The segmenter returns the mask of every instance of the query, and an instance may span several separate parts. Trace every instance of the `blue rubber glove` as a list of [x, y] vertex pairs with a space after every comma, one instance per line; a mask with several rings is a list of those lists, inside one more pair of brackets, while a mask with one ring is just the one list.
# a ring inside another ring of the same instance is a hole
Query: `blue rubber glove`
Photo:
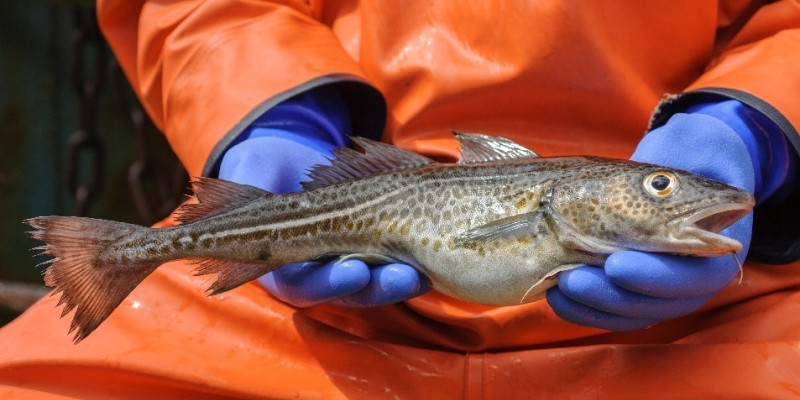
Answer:
[[[560, 273], [556, 287], [550, 289], [547, 294], [548, 302], [558, 315], [564, 319], [578, 324], [620, 331], [641, 329], [665, 320], [685, 315], [699, 308], [730, 283], [738, 273], [739, 267], [732, 256], [708, 257], [690, 257], [632, 251], [620, 251], [609, 256], [603, 269], [587, 266]], [[758, 202], [785, 194], [793, 186], [796, 155], [790, 150], [786, 139], [776, 126], [764, 116], [734, 100], [691, 107], [688, 114], [676, 114], [664, 125], [647, 134], [634, 152], [632, 159], [690, 171], [749, 191], [754, 194]], [[737, 239], [745, 246], [738, 256], [743, 261], [749, 246], [752, 229], [752, 214], [722, 231], [724, 235]]]
[[[333, 149], [346, 145], [346, 138], [342, 133], [350, 130], [349, 112], [339, 94], [332, 89], [323, 87], [294, 97], [269, 110], [254, 123], [223, 156], [218, 177], [224, 179], [261, 188], [274, 193], [283, 193], [301, 190], [300, 182], [307, 179], [306, 172], [314, 165], [327, 163]], [[351, 259], [346, 261], [329, 263], [307, 262], [288, 264], [260, 278], [259, 282], [272, 294], [283, 301], [298, 307], [305, 307], [322, 303], [353, 306], [376, 306], [397, 302], [420, 295], [429, 289], [427, 281], [413, 268], [404, 264], [393, 264], [371, 267], [359, 260]]]

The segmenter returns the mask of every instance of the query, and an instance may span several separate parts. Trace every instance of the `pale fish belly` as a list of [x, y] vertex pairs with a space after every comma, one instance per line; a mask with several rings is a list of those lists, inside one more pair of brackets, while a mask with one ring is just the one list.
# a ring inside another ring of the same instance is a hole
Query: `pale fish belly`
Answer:
[[403, 191], [385, 198], [381, 212], [378, 237], [383, 247], [377, 251], [412, 265], [429, 278], [436, 290], [462, 300], [489, 305], [511, 305], [537, 300], [546, 289], [554, 284], [554, 280], [545, 278], [581, 262], [589, 262], [597, 257], [572, 249], [565, 249], [544, 218], [532, 225], [529, 234], [498, 238], [473, 246], [460, 244], [457, 239], [463, 233], [491, 222], [522, 214], [535, 212], [548, 186], [511, 176], [495, 177], [484, 183], [474, 181], [469, 185], [447, 176], [433, 177], [429, 176], [405, 186]]
[[571, 268], [580, 262], [590, 262], [593, 257], [585, 253], [563, 247], [555, 234], [549, 228], [545, 220], [540, 220], [536, 230], [527, 235], [496, 239], [478, 248], [461, 248], [452, 245], [452, 236], [445, 240], [448, 242], [436, 247], [439, 239], [433, 239], [434, 246], [419, 246], [414, 249], [415, 258], [419, 260], [422, 272], [429, 277], [437, 290], [456, 298], [471, 302], [490, 305], [514, 305], [539, 299], [545, 290], [555, 284], [555, 280], [547, 278], [566, 268]]

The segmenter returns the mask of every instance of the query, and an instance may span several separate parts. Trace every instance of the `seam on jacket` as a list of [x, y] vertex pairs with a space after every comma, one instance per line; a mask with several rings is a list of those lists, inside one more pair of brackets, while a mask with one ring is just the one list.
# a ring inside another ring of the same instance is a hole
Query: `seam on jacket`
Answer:
[[465, 356], [463, 383], [464, 387], [463, 392], [463, 398], [469, 400], [481, 400], [485, 398], [484, 386], [485, 386], [484, 370], [485, 360], [485, 353], [471, 353], [467, 352]]

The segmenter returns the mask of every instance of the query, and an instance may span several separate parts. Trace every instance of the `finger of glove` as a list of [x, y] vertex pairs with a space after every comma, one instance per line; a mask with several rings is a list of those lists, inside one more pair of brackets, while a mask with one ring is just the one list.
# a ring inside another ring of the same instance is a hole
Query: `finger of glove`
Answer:
[[[740, 267], [733, 255], [726, 255], [711, 257], [695, 257], [633, 251], [620, 251], [610, 255], [605, 264], [605, 272], [614, 283], [630, 291], [650, 296], [666, 298], [690, 298], [713, 294], [723, 289], [739, 274]], [[745, 259], [749, 245], [752, 226], [752, 215], [749, 215], [719, 233], [738, 240], [743, 243], [743, 249], [738, 255], [740, 261]]]
[[354, 294], [333, 300], [331, 304], [343, 306], [358, 307], [378, 306], [396, 303], [418, 296], [431, 289], [427, 279], [411, 266], [404, 264], [389, 264], [372, 268], [370, 272], [370, 281], [366, 288]]
[[252, 137], [230, 148], [223, 157], [218, 176], [219, 178], [254, 186], [275, 193], [297, 192], [302, 189], [300, 182], [308, 180], [307, 173], [310, 167], [320, 164], [328, 165], [330, 162], [327, 157], [332, 155], [324, 150], [289, 138], [288, 137]]
[[558, 289], [563, 295], [576, 302], [595, 310], [618, 316], [647, 320], [666, 320], [687, 314], [699, 308], [710, 299], [710, 295], [689, 298], [673, 299], [653, 297], [629, 291], [613, 283], [601, 268], [587, 266], [559, 273]]
[[740, 137], [729, 127], [717, 118], [698, 114], [676, 114], [670, 118], [667, 124], [648, 133], [640, 142], [631, 158], [635, 161], [646, 162], [685, 170], [738, 187], [753, 193], [755, 186], [755, 173], [746, 146]]
[[691, 298], [716, 293], [729, 284], [738, 273], [738, 266], [731, 255], [715, 257], [694, 257], [659, 254], [630, 251], [613, 253], [606, 262], [606, 272], [615, 284], [631, 291], [652, 296], [667, 298]]
[[363, 261], [353, 259], [340, 262], [325, 263], [309, 262], [288, 264], [259, 278], [259, 283], [272, 294], [279, 299], [297, 307], [307, 307], [326, 302], [361, 291], [369, 284], [371, 278], [369, 269]]
[[548, 302], [556, 314], [561, 318], [567, 321], [580, 325], [618, 331], [629, 331], [642, 329], [653, 325], [661, 321], [655, 319], [648, 319], [634, 318], [622, 316], [595, 309], [575, 301], [563, 294], [557, 286], [548, 290], [546, 296]]

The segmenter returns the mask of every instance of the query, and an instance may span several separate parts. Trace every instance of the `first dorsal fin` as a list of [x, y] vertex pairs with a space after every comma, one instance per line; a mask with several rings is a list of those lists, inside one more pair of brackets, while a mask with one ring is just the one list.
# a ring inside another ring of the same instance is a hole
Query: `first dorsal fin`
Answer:
[[487, 162], [505, 160], [540, 157], [536, 153], [516, 143], [509, 139], [501, 137], [494, 137], [481, 134], [453, 132], [459, 141], [461, 148], [458, 164], [463, 164]]
[[240, 205], [248, 202], [260, 197], [271, 196], [271, 193], [253, 186], [240, 184], [225, 180], [203, 177], [201, 177], [192, 182], [193, 192], [199, 203], [185, 204], [180, 206], [176, 213], [175, 219], [181, 223], [185, 223], [209, 216]]
[[419, 154], [391, 145], [359, 137], [352, 137], [352, 140], [363, 152], [344, 147], [339, 148], [333, 151], [335, 158], [330, 160], [331, 165], [317, 165], [312, 168], [308, 175], [311, 181], [302, 183], [304, 190], [311, 190], [339, 183], [356, 180], [386, 172], [404, 170], [424, 166], [435, 161]]

